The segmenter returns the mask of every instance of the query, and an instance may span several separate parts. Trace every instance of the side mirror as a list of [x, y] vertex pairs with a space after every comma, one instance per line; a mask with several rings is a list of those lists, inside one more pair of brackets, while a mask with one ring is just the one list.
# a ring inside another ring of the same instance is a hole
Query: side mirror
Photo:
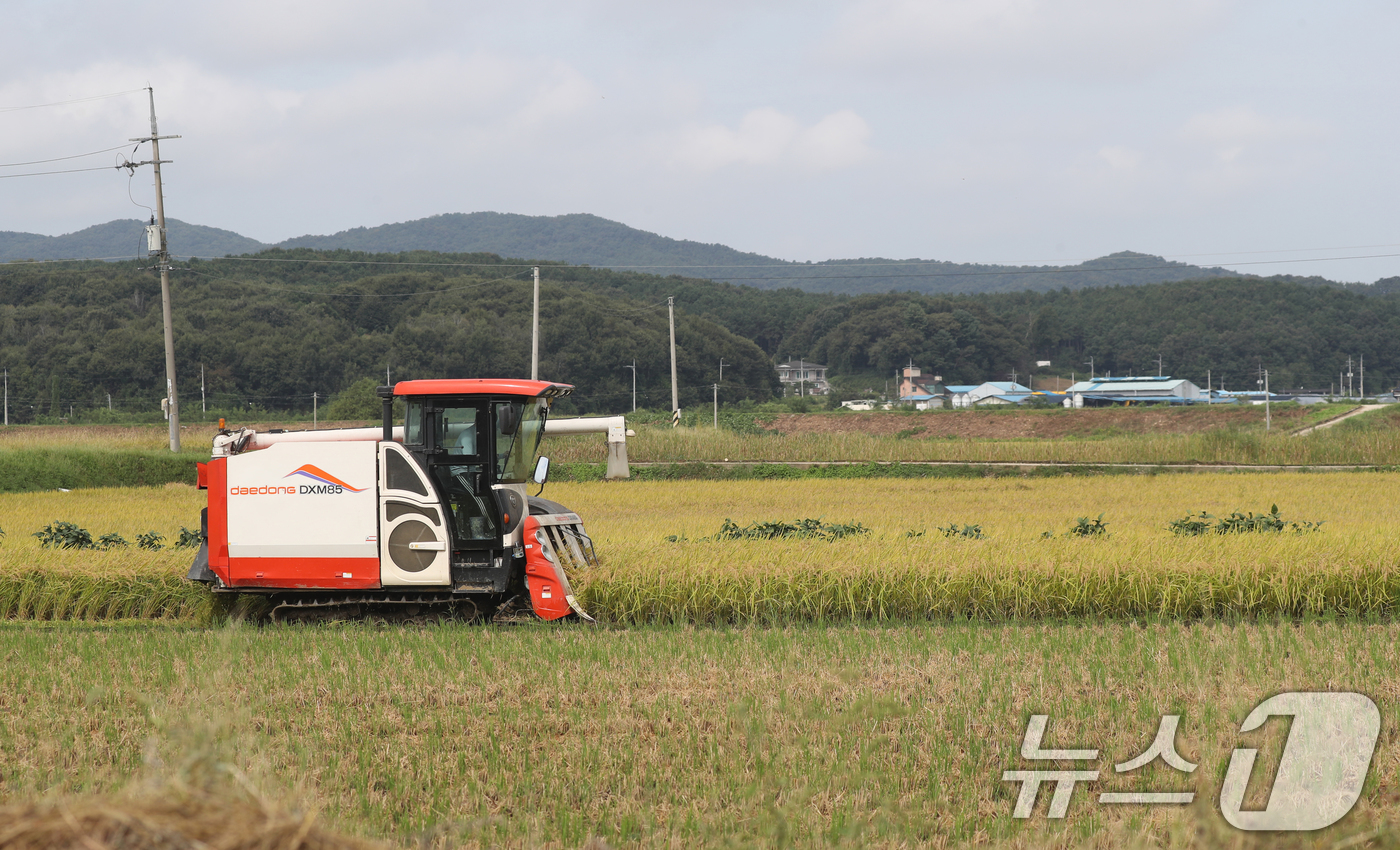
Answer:
[[548, 477], [550, 461], [547, 456], [541, 456], [538, 460], [533, 474], [532, 479], [536, 484], [544, 485]]

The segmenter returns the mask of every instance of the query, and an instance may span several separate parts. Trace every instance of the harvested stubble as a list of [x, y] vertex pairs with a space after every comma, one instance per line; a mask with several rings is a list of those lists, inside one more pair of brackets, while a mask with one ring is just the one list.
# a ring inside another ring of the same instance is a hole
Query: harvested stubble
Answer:
[[266, 801], [233, 791], [218, 794], [186, 788], [165, 788], [160, 793], [126, 797], [62, 799], [0, 806], [0, 850], [111, 850], [116, 847], [131, 850], [323, 850], [382, 847], [377, 844], [339, 834], [316, 822], [315, 815], [286, 812]]
[[[47, 794], [104, 794], [127, 786], [152, 763], [178, 764], [204, 745], [271, 798], [297, 800], [349, 833], [421, 848], [580, 848], [594, 836], [619, 847], [889, 848], [932, 847], [1278, 847], [1397, 846], [1399, 737], [1383, 733], [1357, 810], [1333, 828], [1297, 837], [1241, 834], [1224, 823], [1216, 805], [1223, 773], [1235, 747], [1259, 747], [1258, 787], [1251, 790], [1247, 807], [1262, 808], [1288, 725], [1240, 736], [1243, 717], [1264, 698], [1285, 690], [1360, 691], [1376, 699], [1385, 731], [1400, 723], [1400, 627], [1393, 623], [1313, 622], [1026, 623], [711, 629], [660, 627], [621, 630], [553, 624], [495, 627], [186, 628], [177, 625], [0, 623], [0, 804]], [[1004, 770], [1036, 768], [1018, 754], [1030, 714], [1050, 715], [1046, 745], [1099, 749], [1097, 785], [1077, 785], [1065, 820], [1045, 818], [1050, 788], [1042, 788], [1033, 819], [1012, 819], [1018, 785], [1000, 780]], [[1120, 775], [1111, 768], [1147, 750], [1164, 714], [1181, 715], [1177, 752], [1200, 767], [1188, 776], [1160, 762]], [[1193, 806], [1107, 806], [1094, 801], [1098, 792], [1195, 791]]]

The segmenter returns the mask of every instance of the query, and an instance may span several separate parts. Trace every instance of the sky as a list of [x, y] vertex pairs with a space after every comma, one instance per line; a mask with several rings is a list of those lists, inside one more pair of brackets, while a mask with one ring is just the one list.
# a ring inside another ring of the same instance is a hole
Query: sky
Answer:
[[82, 0], [8, 0], [0, 52], [0, 230], [58, 235], [119, 218], [146, 218], [154, 204], [152, 169], [113, 166], [150, 159], [150, 148], [127, 140], [150, 135], [148, 85], [155, 96], [161, 143], [166, 216], [272, 241], [457, 212], [591, 213], [651, 232], [794, 260], [882, 257], [1013, 264], [1074, 262], [1126, 249], [1262, 274], [1289, 273], [1367, 282], [1400, 274], [1400, 233], [1396, 220], [1400, 4], [1363, 0], [830, 0], [711, 0], [683, 3], [630, 0], [395, 0], [244, 0], [238, 3], [133, 0], [119, 7]]

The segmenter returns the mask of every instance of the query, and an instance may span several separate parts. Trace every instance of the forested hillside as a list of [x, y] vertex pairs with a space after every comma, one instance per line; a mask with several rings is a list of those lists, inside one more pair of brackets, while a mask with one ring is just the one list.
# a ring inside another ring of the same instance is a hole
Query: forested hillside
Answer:
[[[204, 367], [207, 392], [214, 407], [310, 410], [313, 391], [323, 399], [365, 376], [383, 378], [387, 367], [394, 378], [529, 376], [531, 290], [528, 269], [502, 266], [497, 257], [381, 256], [278, 251], [262, 256], [263, 261], [189, 261], [173, 271], [175, 338], [183, 410], [199, 411], [199, 367]], [[106, 407], [109, 392], [114, 410], [156, 410], [165, 384], [158, 277], [134, 263], [87, 263], [71, 265], [0, 265], [0, 357], [8, 369], [12, 422]], [[636, 360], [639, 403], [669, 408], [670, 386], [666, 306], [641, 302], [575, 282], [546, 279], [541, 296], [541, 377], [578, 385], [565, 411], [622, 412], [631, 408], [632, 372], [622, 367]], [[676, 318], [681, 399], [686, 405], [709, 399], [721, 357], [725, 359], [725, 393], [728, 400], [772, 398], [777, 375], [762, 349], [712, 322], [680, 309]]]
[[[671, 403], [665, 301], [675, 298], [682, 404], [708, 402], [721, 358], [726, 361], [722, 400], [767, 400], [778, 390], [773, 361], [801, 357], [829, 365], [842, 392], [877, 388], [900, 367], [912, 362], [957, 384], [1027, 375], [1041, 359], [1053, 364], [1037, 374], [1083, 374], [1091, 357], [1097, 374], [1156, 374], [1159, 354], [1164, 372], [1204, 383], [1207, 372], [1235, 389], [1252, 388], [1258, 367], [1270, 369], [1272, 387], [1327, 387], [1349, 356], [1366, 359], [1368, 388], [1390, 387], [1400, 376], [1400, 294], [1363, 295], [1347, 289], [1285, 279], [1232, 278], [1056, 292], [945, 296], [904, 293], [850, 296], [755, 288], [680, 277], [542, 263], [542, 376], [579, 386], [568, 410], [623, 413], [631, 406], [631, 363], [636, 360], [639, 405], [666, 408]], [[201, 363], [211, 406], [306, 411], [314, 391], [324, 398], [365, 377], [421, 378], [528, 375], [530, 338], [530, 263], [489, 254], [373, 254], [275, 249], [254, 256], [179, 262], [172, 273], [178, 360], [184, 410], [197, 410]], [[104, 407], [154, 411], [162, 394], [164, 376], [158, 279], [145, 263], [0, 264], [0, 364], [9, 369], [12, 422]]]
[[893, 374], [895, 369], [910, 362], [943, 375], [948, 382], [968, 383], [1033, 373], [1036, 361], [1049, 360], [1053, 366], [1039, 374], [1086, 374], [1091, 357], [1096, 374], [1155, 375], [1160, 355], [1162, 372], [1204, 384], [1208, 373], [1217, 387], [1223, 378], [1232, 389], [1254, 389], [1258, 368], [1269, 369], [1272, 388], [1299, 387], [1328, 388], [1351, 355], [1357, 363], [1365, 355], [1368, 387], [1374, 392], [1400, 381], [1400, 295], [1366, 296], [1346, 290], [1284, 280], [1225, 279], [1059, 292], [947, 297], [895, 294], [857, 297], [815, 310], [786, 338], [784, 345], [841, 373]]

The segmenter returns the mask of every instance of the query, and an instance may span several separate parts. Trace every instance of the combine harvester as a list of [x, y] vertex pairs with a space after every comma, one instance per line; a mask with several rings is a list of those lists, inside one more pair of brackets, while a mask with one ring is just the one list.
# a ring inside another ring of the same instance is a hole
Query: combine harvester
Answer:
[[[201, 519], [204, 541], [187, 578], [209, 584], [215, 592], [265, 595], [275, 621], [319, 619], [376, 614], [415, 616], [434, 613], [489, 618], [504, 604], [513, 609], [527, 598], [535, 614], [547, 621], [570, 617], [593, 621], [575, 598], [571, 578], [597, 561], [579, 516], [562, 505], [526, 494], [529, 481], [543, 486], [548, 474], [548, 457], [535, 458], [552, 402], [572, 392], [573, 386], [529, 379], [410, 380], [377, 390], [383, 402], [383, 427], [259, 433], [250, 429], [221, 429], [214, 439], [211, 461], [199, 465], [198, 486], [209, 494]], [[396, 397], [406, 402], [405, 423], [395, 428], [391, 410]]]

